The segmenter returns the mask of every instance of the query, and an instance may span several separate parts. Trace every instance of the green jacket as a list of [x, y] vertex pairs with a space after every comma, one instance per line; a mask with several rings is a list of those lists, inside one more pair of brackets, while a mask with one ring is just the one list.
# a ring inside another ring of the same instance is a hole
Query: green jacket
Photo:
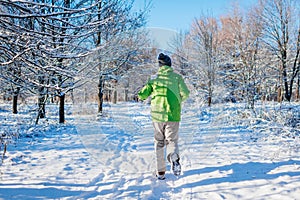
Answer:
[[171, 67], [167, 66], [161, 66], [159, 69], [158, 74], [156, 78], [150, 80], [138, 93], [138, 97], [143, 100], [147, 99], [151, 94], [151, 112], [152, 120], [156, 122], [162, 122], [173, 121], [175, 122], [180, 121], [181, 109], [181, 103], [188, 98], [190, 92], [189, 91], [183, 79], [179, 74], [175, 73]]

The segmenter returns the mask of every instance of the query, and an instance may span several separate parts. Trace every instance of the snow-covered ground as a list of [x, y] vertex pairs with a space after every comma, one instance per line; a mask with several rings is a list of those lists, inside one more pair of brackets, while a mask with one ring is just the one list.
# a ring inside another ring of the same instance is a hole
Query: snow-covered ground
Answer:
[[233, 113], [237, 113], [237, 105], [218, 105], [210, 109], [192, 102], [186, 102], [183, 112], [180, 133], [181, 162], [183, 173], [178, 179], [169, 170], [164, 181], [157, 180], [154, 176], [153, 133], [152, 125], [149, 113], [149, 105], [142, 103], [124, 103], [106, 104], [104, 108], [104, 116], [95, 117], [96, 105], [84, 105], [73, 107], [69, 106], [66, 112], [67, 116], [66, 123], [59, 126], [56, 121], [57, 109], [54, 104], [47, 107], [49, 117], [45, 120], [41, 120], [39, 126], [33, 126], [34, 118], [36, 113], [27, 108], [15, 116], [11, 115], [7, 105], [0, 106], [1, 133], [14, 133], [19, 134], [19, 138], [16, 142], [9, 145], [0, 169], [0, 199], [207, 199], [211, 200], [226, 199], [278, 199], [282, 200], [295, 199], [300, 199], [300, 151], [299, 135], [288, 137], [272, 133], [272, 126], [262, 132], [258, 132], [246, 126], [242, 119], [233, 121]]

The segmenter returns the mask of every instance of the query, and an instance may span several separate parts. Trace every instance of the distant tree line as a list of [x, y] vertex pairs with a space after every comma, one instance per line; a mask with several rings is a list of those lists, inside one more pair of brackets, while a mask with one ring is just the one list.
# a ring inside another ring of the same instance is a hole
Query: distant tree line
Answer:
[[[36, 123], [46, 116], [45, 106], [49, 102], [57, 101], [59, 105], [59, 122], [63, 124], [65, 120], [64, 111], [66, 95], [77, 98], [82, 102], [97, 101], [99, 114], [103, 111], [102, 105], [104, 100], [117, 101], [117, 88], [124, 90], [122, 101], [132, 99], [137, 91], [157, 69], [154, 65], [158, 51], [151, 43], [151, 39], [142, 28], [146, 25], [148, 7], [138, 12], [133, 12], [133, 1], [111, 0], [80, 0], [76, 1], [64, 0], [60, 1], [52, 0], [28, 0], [20, 1], [0, 0], [0, 94], [3, 98], [12, 100], [12, 113], [18, 113], [18, 98], [29, 98], [36, 97], [38, 107]], [[244, 101], [249, 108], [254, 108], [256, 100], [295, 101], [300, 99], [300, 6], [297, 0], [259, 0], [257, 4], [245, 11], [241, 10], [237, 4], [233, 5], [231, 11], [225, 15], [217, 18], [210, 14], [205, 14], [195, 19], [187, 32], [179, 34], [172, 42], [171, 46], [173, 50], [171, 55], [174, 62], [173, 66], [188, 79], [197, 92], [205, 98], [209, 106], [215, 102], [230, 102]]]

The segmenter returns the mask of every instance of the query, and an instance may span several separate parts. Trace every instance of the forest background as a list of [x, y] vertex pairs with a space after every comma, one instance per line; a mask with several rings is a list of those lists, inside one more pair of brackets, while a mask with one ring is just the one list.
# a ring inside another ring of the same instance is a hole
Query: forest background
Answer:
[[[20, 107], [30, 104], [37, 105], [34, 109], [36, 113], [35, 124], [47, 116], [46, 106], [50, 104], [58, 104], [58, 123], [65, 123], [65, 104], [97, 103], [99, 117], [103, 112], [103, 102], [136, 101], [136, 92], [157, 70], [157, 56], [160, 51], [171, 55], [175, 71], [183, 75], [193, 93], [207, 105], [212, 106], [217, 103], [240, 102], [245, 103], [245, 109], [254, 110], [256, 104], [267, 102], [299, 102], [300, 94], [300, 15], [299, 0], [261, 0], [246, 11], [241, 10], [237, 3], [232, 5], [230, 12], [219, 17], [215, 17], [211, 14], [204, 14], [199, 10], [200, 17], [195, 17], [188, 31], [178, 32], [168, 44], [170, 48], [168, 50], [157, 47], [147, 27], [147, 19], [152, 1], [147, 2], [144, 9], [137, 11], [133, 10], [134, 1], [108, 0], [65, 0], [61, 1], [51, 0], [20, 1], [0, 0], [0, 94], [2, 103], [10, 103], [12, 114], [17, 114]], [[297, 126], [300, 118], [299, 113], [295, 113], [285, 121], [292, 126]], [[5, 147], [7, 135], [1, 136], [1, 142]]]

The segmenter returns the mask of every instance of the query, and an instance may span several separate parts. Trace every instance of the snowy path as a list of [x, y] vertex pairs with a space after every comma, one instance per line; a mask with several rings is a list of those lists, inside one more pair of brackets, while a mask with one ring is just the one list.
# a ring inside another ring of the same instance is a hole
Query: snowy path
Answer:
[[300, 157], [299, 152], [292, 152], [281, 148], [280, 141], [266, 141], [260, 140], [253, 142], [250, 138], [249, 133], [245, 132], [242, 127], [231, 126], [220, 120], [212, 120], [215, 111], [194, 113], [191, 109], [184, 110], [180, 132], [182, 141], [180, 145], [181, 149], [183, 174], [178, 179], [169, 172], [167, 172], [165, 181], [158, 181], [153, 177], [154, 167], [152, 125], [149, 116], [149, 107], [143, 104], [123, 103], [107, 107], [108, 112], [101, 119], [96, 122], [92, 119], [85, 118], [86, 121], [75, 119], [76, 128], [70, 124], [63, 125], [51, 132], [47, 132], [42, 136], [35, 138], [22, 138], [16, 146], [10, 146], [5, 161], [0, 168], [0, 199], [215, 199], [299, 199], [300, 189]]

